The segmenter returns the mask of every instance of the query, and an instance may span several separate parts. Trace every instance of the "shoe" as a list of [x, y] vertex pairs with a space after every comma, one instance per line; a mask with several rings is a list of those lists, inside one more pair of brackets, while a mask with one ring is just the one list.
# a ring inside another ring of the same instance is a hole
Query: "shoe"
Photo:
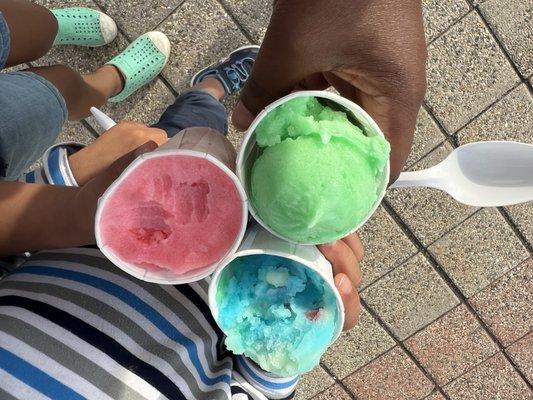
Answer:
[[207, 77], [214, 77], [220, 81], [224, 88], [226, 95], [232, 95], [240, 90], [250, 75], [259, 50], [259, 46], [246, 46], [238, 49], [229, 54], [227, 58], [223, 59], [216, 63], [197, 72], [191, 80], [191, 86], [195, 85]]
[[55, 9], [50, 11], [54, 14], [58, 23], [58, 33], [53, 45], [75, 45], [91, 47], [96, 47], [105, 45], [111, 43], [117, 35], [118, 30], [114, 21], [107, 15], [99, 11], [82, 7], [72, 7], [74, 8]]
[[154, 79], [163, 69], [168, 61], [170, 53], [170, 43], [166, 35], [160, 32], [154, 31], [143, 34], [139, 37], [126, 48], [122, 53], [115, 57], [106, 64], [115, 66], [120, 71], [124, 78], [125, 85], [122, 91], [117, 95], [109, 99], [110, 102], [118, 102], [125, 99], [137, 90]]

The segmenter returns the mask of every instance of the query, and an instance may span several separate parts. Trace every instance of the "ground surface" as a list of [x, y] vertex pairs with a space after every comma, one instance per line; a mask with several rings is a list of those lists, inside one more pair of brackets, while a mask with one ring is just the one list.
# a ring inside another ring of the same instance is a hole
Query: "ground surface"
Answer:
[[[362, 292], [363, 311], [359, 325], [346, 334], [327, 352], [320, 366], [302, 379], [296, 398], [336, 399], [519, 400], [532, 398], [530, 383], [533, 379], [533, 203], [501, 209], [477, 209], [460, 205], [444, 194], [429, 188], [390, 192], [381, 208], [361, 232], [368, 251], [363, 266], [364, 281]], [[440, 161], [456, 146], [473, 141], [503, 139], [533, 143], [533, 106], [531, 82], [533, 71], [533, 0], [423, 0], [429, 53], [427, 98], [420, 114], [415, 143], [408, 168], [421, 169]], [[113, 45], [97, 50], [70, 48], [56, 49], [35, 64], [66, 63], [83, 71], [93, 70], [144, 31], [158, 29], [167, 34], [172, 42], [172, 55], [168, 66], [154, 83], [123, 103], [103, 107], [115, 120], [130, 119], [150, 124], [187, 84], [195, 70], [220, 58], [230, 50], [248, 43], [259, 43], [268, 23], [270, 0], [94, 0], [39, 0], [50, 8], [80, 5], [101, 8], [117, 21], [121, 34]], [[90, 142], [100, 131], [92, 119], [66, 126], [61, 139]], [[231, 139], [238, 146], [241, 136], [232, 130]]]

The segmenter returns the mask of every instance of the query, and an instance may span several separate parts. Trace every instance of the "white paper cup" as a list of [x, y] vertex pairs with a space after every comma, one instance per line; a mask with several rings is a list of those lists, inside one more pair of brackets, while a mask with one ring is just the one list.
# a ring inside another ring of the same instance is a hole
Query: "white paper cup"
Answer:
[[299, 245], [282, 240], [264, 229], [257, 224], [253, 224], [246, 233], [245, 237], [238, 250], [229, 258], [222, 263], [212, 276], [208, 292], [209, 306], [213, 316], [218, 323], [219, 308], [216, 297], [220, 280], [225, 269], [236, 259], [254, 255], [271, 255], [286, 258], [294, 261], [301, 265], [318, 273], [329, 286], [335, 295], [337, 310], [337, 318], [335, 330], [331, 344], [340, 336], [344, 323], [344, 306], [340, 295], [334, 283], [332, 267], [315, 245]]
[[[212, 273], [219, 265], [224, 264], [225, 259], [230, 258], [239, 246], [245, 233], [248, 219], [248, 211], [246, 195], [239, 180], [232, 170], [235, 164], [235, 151], [229, 141], [221, 134], [214, 130], [207, 128], [190, 128], [182, 131], [170, 139], [156, 150], [152, 152], [143, 154], [135, 159], [109, 187], [99, 200], [95, 220], [95, 234], [98, 247], [106, 257], [121, 269], [141, 280], [161, 284], [181, 284], [193, 282], [204, 278]], [[242, 219], [240, 229], [232, 246], [222, 258], [211, 265], [193, 270], [183, 274], [178, 274], [170, 270], [147, 270], [136, 265], [122, 260], [103, 240], [100, 226], [103, 212], [107, 200], [129, 175], [149, 159], [170, 156], [188, 156], [201, 158], [213, 164], [227, 175], [233, 182], [239, 194], [242, 204]]]
[[[241, 147], [237, 157], [237, 174], [242, 183], [247, 195], [251, 192], [251, 175], [253, 164], [260, 154], [260, 148], [256, 145], [255, 130], [268, 113], [280, 105], [292, 99], [299, 97], [313, 97], [325, 99], [341, 106], [355, 118], [368, 136], [384, 136], [378, 125], [361, 107], [349, 100], [337, 94], [326, 91], [298, 91], [290, 94], [274, 102], [265, 108], [255, 119], [250, 126], [246, 133]], [[336, 239], [344, 237], [356, 231], [363, 226], [378, 208], [385, 194], [389, 180], [390, 172], [390, 160], [387, 163], [378, 179], [378, 196], [373, 206], [362, 221], [348, 231], [341, 233]], [[252, 200], [249, 204], [250, 214], [266, 229], [273, 234], [285, 240], [296, 243], [303, 244], [320, 244], [318, 243], [297, 242], [288, 238], [277, 232], [262, 220], [255, 209]]]

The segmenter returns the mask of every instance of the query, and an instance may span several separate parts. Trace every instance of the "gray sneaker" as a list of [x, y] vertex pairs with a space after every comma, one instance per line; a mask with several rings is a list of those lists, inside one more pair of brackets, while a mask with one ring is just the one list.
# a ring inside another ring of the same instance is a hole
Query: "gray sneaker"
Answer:
[[230, 53], [228, 57], [197, 72], [191, 80], [191, 86], [193, 86], [201, 81], [208, 76], [218, 79], [222, 84], [225, 90], [226, 95], [234, 94], [240, 90], [250, 75], [251, 71], [259, 50], [259, 46], [244, 46]]

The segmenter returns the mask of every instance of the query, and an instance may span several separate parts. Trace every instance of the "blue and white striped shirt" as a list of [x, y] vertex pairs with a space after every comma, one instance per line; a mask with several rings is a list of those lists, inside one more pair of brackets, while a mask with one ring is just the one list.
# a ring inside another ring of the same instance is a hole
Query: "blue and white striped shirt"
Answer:
[[0, 399], [129, 399], [210, 399], [280, 399], [292, 397], [298, 378], [280, 378], [267, 373], [245, 357], [233, 355], [225, 349], [223, 335], [210, 313], [207, 303], [208, 280], [185, 285], [159, 285], [140, 281], [117, 268], [96, 249], [90, 247], [37, 253], [10, 275], [0, 281]]

